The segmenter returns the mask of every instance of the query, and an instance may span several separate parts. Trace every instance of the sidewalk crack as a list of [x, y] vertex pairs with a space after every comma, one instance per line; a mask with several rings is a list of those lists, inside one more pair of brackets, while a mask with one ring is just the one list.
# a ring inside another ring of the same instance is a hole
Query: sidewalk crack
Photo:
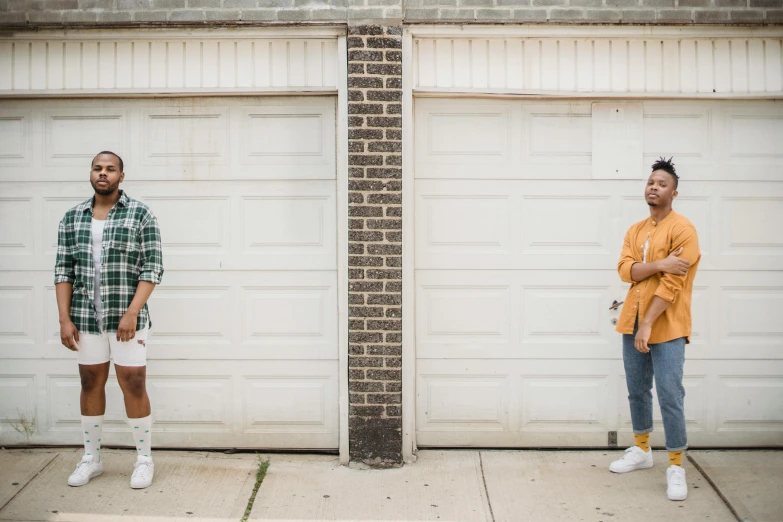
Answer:
[[495, 519], [492, 506], [490, 497], [487, 485], [484, 471], [483, 464], [482, 452], [480, 450], [478, 453], [480, 462], [480, 466], [482, 479], [489, 508], [492, 522], [495, 522]]
[[11, 503], [15, 498], [21, 494], [24, 489], [49, 468], [54, 464], [52, 464], [60, 455], [60, 453], [56, 453], [53, 457], [43, 464], [43, 466], [17, 491], [4, 503], [0, 507], [0, 512]]
[[740, 516], [732, 504], [704, 469], [690, 454], [686, 454], [687, 459], [705, 479], [734, 516], [738, 522], [745, 522], [747, 519]]

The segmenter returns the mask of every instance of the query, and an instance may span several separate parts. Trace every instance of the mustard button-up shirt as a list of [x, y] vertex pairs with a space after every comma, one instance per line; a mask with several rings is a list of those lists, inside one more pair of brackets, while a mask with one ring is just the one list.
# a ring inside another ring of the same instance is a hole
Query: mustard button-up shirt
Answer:
[[[638, 316], [640, 323], [656, 295], [671, 303], [653, 325], [649, 343], [656, 344], [684, 337], [688, 343], [692, 328], [691, 309], [693, 283], [701, 256], [695, 228], [687, 218], [672, 211], [662, 221], [656, 222], [650, 217], [632, 226], [626, 234], [622, 251], [618, 265], [618, 270], [621, 280], [631, 284], [617, 324], [616, 331], [625, 334], [633, 334], [635, 322]], [[683, 250], [679, 257], [690, 261], [690, 267], [686, 275], [682, 276], [665, 273], [656, 273], [644, 280], [637, 282], [632, 280], [630, 272], [634, 263], [659, 261], [682, 247]], [[648, 242], [645, 261], [645, 242]]]

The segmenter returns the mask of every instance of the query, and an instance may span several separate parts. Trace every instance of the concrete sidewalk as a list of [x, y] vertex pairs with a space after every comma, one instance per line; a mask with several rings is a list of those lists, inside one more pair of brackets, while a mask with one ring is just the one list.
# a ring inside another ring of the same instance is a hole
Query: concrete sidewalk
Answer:
[[[690, 496], [686, 502], [668, 502], [665, 493], [666, 452], [656, 452], [656, 467], [622, 476], [607, 472], [607, 464], [623, 451], [523, 451], [421, 450], [417, 463], [393, 470], [358, 470], [339, 466], [335, 456], [270, 454], [271, 464], [253, 505], [250, 520], [276, 521], [317, 520], [362, 521], [591, 521], [595, 522], [683, 520], [782, 522], [783, 516], [783, 451], [691, 451], [686, 466]], [[137, 520], [147, 522], [178, 520], [205, 521], [240, 520], [252, 495], [258, 460], [255, 454], [155, 451], [156, 474], [153, 486], [145, 490], [131, 490], [128, 484], [135, 452], [123, 450], [104, 450], [105, 473], [82, 488], [69, 488], [66, 482], [82, 451], [73, 449], [0, 450], [0, 521], [94, 521]]]

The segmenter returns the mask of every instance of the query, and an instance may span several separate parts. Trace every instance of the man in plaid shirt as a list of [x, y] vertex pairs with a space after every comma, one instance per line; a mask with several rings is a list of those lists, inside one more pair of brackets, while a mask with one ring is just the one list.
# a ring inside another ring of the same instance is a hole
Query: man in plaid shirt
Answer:
[[55, 275], [56, 292], [62, 344], [77, 353], [82, 386], [80, 401], [85, 454], [68, 480], [70, 486], [81, 486], [103, 472], [100, 445], [106, 402], [105, 387], [109, 374], [110, 359], [114, 360], [118, 381], [123, 392], [126, 411], [137, 451], [137, 460], [131, 480], [131, 488], [147, 488], [152, 482], [154, 468], [151, 456], [151, 410], [146, 388], [146, 343], [150, 322], [147, 301], [163, 275], [161, 237], [157, 220], [148, 207], [130, 198], [118, 187], [124, 179], [123, 160], [113, 152], [103, 151], [93, 159], [90, 177], [95, 196], [67, 211], [59, 225]]

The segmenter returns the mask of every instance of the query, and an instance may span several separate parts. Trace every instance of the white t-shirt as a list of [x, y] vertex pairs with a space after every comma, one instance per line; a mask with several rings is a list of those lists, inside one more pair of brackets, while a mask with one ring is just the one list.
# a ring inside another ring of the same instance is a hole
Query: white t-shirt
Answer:
[[101, 259], [102, 253], [102, 238], [106, 221], [102, 220], [92, 219], [91, 231], [91, 235], [93, 251], [93, 256], [95, 267], [94, 292], [94, 302], [99, 322], [102, 318], [103, 312], [100, 290]]

